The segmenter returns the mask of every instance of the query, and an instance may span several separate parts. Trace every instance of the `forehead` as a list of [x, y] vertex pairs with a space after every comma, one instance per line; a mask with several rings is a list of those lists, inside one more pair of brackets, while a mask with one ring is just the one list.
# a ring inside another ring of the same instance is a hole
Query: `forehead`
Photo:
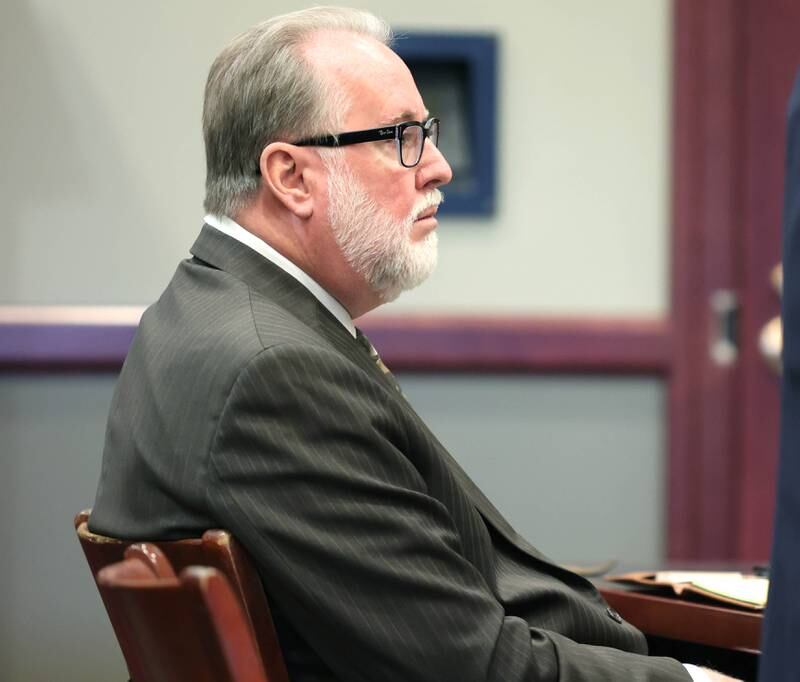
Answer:
[[350, 106], [345, 118], [349, 126], [369, 127], [409, 119], [422, 120], [425, 116], [425, 108], [412, 76], [404, 62], [390, 49], [381, 43], [369, 37], [342, 31], [326, 31], [315, 34], [304, 47], [304, 55], [319, 71], [324, 79], [333, 83], [347, 95]]

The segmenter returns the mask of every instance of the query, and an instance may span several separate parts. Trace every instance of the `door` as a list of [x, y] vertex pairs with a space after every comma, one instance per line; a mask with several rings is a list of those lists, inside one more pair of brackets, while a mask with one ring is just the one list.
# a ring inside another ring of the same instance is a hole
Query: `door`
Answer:
[[758, 340], [764, 326], [780, 312], [772, 271], [779, 261], [783, 194], [786, 104], [800, 59], [800, 3], [795, 0], [675, 0], [674, 141], [672, 355], [670, 382], [669, 510], [668, 555], [674, 558], [765, 560], [769, 555], [772, 534], [779, 423], [779, 378], [762, 356]]

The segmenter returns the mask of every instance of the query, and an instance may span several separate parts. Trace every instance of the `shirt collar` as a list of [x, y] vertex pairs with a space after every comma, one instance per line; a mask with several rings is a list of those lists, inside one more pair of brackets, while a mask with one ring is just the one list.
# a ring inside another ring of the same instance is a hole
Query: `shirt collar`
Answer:
[[290, 260], [285, 257], [267, 243], [226, 216], [221, 216], [209, 214], [205, 216], [205, 223], [252, 249], [293, 277], [313, 294], [345, 328], [355, 339], [356, 329], [352, 319], [346, 309], [311, 277]]

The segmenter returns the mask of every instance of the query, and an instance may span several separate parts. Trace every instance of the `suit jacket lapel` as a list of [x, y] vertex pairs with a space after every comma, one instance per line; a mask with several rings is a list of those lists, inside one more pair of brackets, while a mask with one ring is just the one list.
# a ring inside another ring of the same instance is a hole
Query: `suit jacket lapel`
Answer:
[[453, 457], [443, 448], [444, 455], [451, 471], [467, 494], [473, 504], [486, 521], [492, 525], [505, 539], [515, 546], [538, 559], [549, 563], [553, 563], [520, 536], [473, 481]]
[[364, 349], [322, 303], [304, 286], [289, 274], [254, 250], [210, 226], [205, 225], [190, 251], [196, 258], [241, 280], [252, 289], [280, 306], [303, 323], [316, 331], [341, 353], [366, 370], [380, 376], [382, 381], [386, 379]]

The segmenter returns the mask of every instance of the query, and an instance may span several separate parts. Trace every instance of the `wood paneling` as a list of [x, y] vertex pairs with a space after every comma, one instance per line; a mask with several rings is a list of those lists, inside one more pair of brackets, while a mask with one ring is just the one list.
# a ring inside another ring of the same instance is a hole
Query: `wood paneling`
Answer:
[[674, 31], [673, 226], [672, 301], [673, 336], [669, 406], [668, 555], [673, 558], [730, 558], [735, 557], [740, 449], [736, 410], [739, 369], [737, 362], [721, 363], [712, 360], [710, 345], [716, 333], [711, 308], [711, 297], [718, 291], [738, 292], [740, 284], [734, 247], [741, 227], [743, 81], [740, 70], [742, 4], [721, 0], [676, 0]]

